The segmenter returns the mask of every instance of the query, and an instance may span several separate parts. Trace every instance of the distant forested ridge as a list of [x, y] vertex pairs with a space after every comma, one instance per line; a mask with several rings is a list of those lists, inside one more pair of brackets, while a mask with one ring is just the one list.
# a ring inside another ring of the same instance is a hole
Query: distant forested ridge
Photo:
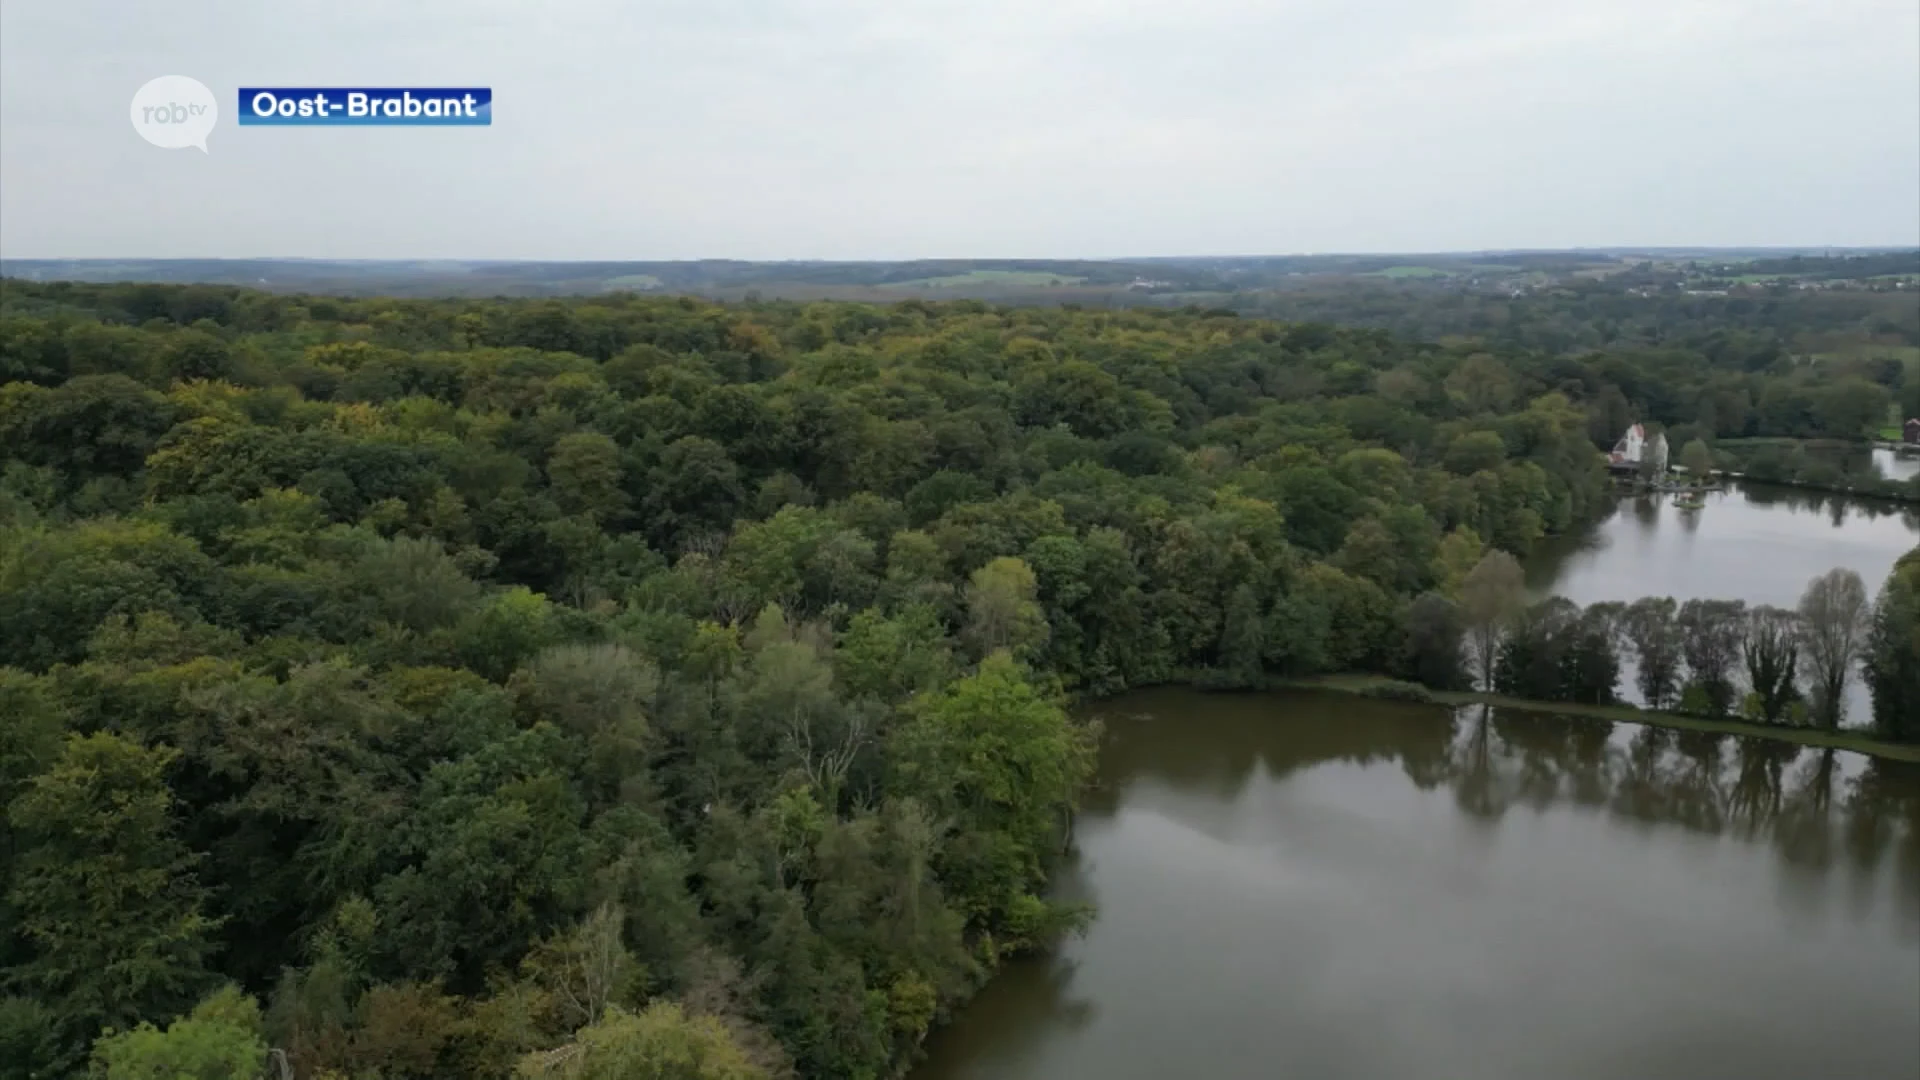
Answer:
[[[625, 294], [571, 301], [347, 299], [216, 287], [6, 282], [0, 296], [0, 842], [0, 1075], [250, 1076], [272, 1064], [299, 1077], [889, 1077], [913, 1061], [923, 1036], [1009, 957], [1073, 930], [1085, 913], [1043, 899], [1097, 736], [1063, 709], [1069, 698], [1184, 678], [1237, 687], [1274, 677], [1363, 670], [1454, 686], [1487, 570], [1606, 510], [1613, 499], [1601, 452], [1634, 420], [1674, 416], [1673, 444], [1741, 435], [1863, 438], [1920, 388], [1914, 365], [1846, 355], [1806, 361], [1773, 347], [1595, 349], [1578, 355], [1247, 318], [1214, 309], [1005, 307], [973, 302], [719, 304]], [[1912, 562], [1874, 609], [1875, 701], [1920, 701]], [[1545, 668], [1511, 650], [1499, 670], [1516, 687]], [[1572, 615], [1529, 623], [1556, 650]]]

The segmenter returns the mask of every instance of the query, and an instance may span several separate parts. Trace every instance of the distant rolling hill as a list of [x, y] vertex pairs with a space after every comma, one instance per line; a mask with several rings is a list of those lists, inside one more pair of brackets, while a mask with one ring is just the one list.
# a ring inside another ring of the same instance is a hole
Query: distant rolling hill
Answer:
[[277, 291], [406, 296], [528, 296], [589, 294], [618, 290], [736, 296], [755, 290], [764, 296], [894, 298], [918, 295], [947, 298], [1061, 290], [1104, 295], [1137, 287], [1138, 291], [1205, 290], [1222, 286], [1218, 275], [1201, 269], [1105, 261], [1057, 260], [925, 260], [894, 262], [754, 262], [723, 260], [606, 262], [254, 259], [174, 260], [62, 260], [0, 259], [0, 276], [46, 281], [199, 283], [251, 287]]
[[0, 276], [42, 281], [197, 283], [290, 292], [424, 297], [559, 296], [625, 291], [744, 298], [898, 300], [907, 298], [1100, 303], [1209, 303], [1249, 290], [1289, 290], [1309, 281], [1347, 281], [1408, 287], [1449, 288], [1603, 274], [1645, 263], [1674, 264], [1693, 260], [1781, 265], [1881, 259], [1889, 249], [1622, 249], [1203, 257], [1149, 257], [1115, 260], [937, 259], [901, 261], [561, 261], [254, 259], [0, 259]]

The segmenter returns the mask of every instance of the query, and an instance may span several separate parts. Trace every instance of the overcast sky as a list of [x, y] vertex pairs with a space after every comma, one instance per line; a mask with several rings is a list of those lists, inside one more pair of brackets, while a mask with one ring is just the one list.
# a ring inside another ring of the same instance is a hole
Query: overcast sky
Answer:
[[[446, 0], [5, 0], [0, 5], [0, 254], [15, 257], [419, 257], [556, 259], [1046, 257], [1448, 250], [1633, 245], [1920, 245], [1920, 3], [1915, 0]], [[491, 128], [236, 128], [234, 94], [240, 85], [490, 85], [496, 94]], [[127, 119], [133, 91], [161, 74], [191, 75], [213, 88], [223, 112], [206, 154], [147, 146]]]

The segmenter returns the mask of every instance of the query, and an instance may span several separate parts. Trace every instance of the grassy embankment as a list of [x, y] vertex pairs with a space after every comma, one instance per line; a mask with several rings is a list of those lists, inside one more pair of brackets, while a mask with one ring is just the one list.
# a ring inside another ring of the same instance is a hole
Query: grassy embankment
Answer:
[[[1920, 763], [1920, 745], [1885, 741], [1859, 730], [1845, 729], [1837, 731], [1763, 723], [1734, 719], [1711, 719], [1642, 709], [1631, 705], [1590, 705], [1526, 700], [1476, 692], [1427, 691], [1434, 702], [1450, 706], [1483, 704], [1551, 715], [1572, 716], [1651, 725], [1687, 730], [1768, 738], [1810, 746], [1848, 750], [1893, 760]], [[1363, 695], [1394, 682], [1384, 677], [1354, 674], [1287, 680], [1277, 685], [1285, 687], [1322, 689]]]

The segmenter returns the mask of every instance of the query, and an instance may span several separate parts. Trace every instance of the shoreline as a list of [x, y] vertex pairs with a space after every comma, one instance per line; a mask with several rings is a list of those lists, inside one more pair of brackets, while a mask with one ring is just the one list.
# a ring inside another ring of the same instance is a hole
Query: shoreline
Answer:
[[[1847, 750], [1889, 760], [1920, 764], [1920, 744], [1889, 742], [1857, 729], [1826, 730], [1765, 723], [1733, 718], [1708, 718], [1646, 709], [1626, 704], [1600, 705], [1530, 700], [1474, 691], [1427, 691], [1433, 703], [1450, 707], [1479, 704], [1527, 711], [1705, 732], [1768, 738], [1807, 746]], [[1398, 682], [1381, 675], [1341, 674], [1271, 681], [1266, 688], [1322, 690], [1393, 701], [1369, 693], [1381, 686]]]
[[1719, 474], [1743, 483], [1824, 493], [1855, 498], [1910, 505], [1920, 504], [1920, 498], [1910, 494], [1881, 491], [1868, 491], [1852, 488], [1782, 479], [1762, 479], [1735, 472], [1726, 472]]
[[1620, 496], [1627, 498], [1641, 498], [1729, 493], [1747, 485], [1798, 490], [1865, 500], [1903, 504], [1920, 504], [1920, 496], [1900, 491], [1869, 491], [1856, 488], [1805, 482], [1794, 479], [1762, 479], [1737, 471], [1718, 470], [1709, 484], [1691, 487], [1683, 485], [1661, 486], [1643, 486], [1615, 477]]

